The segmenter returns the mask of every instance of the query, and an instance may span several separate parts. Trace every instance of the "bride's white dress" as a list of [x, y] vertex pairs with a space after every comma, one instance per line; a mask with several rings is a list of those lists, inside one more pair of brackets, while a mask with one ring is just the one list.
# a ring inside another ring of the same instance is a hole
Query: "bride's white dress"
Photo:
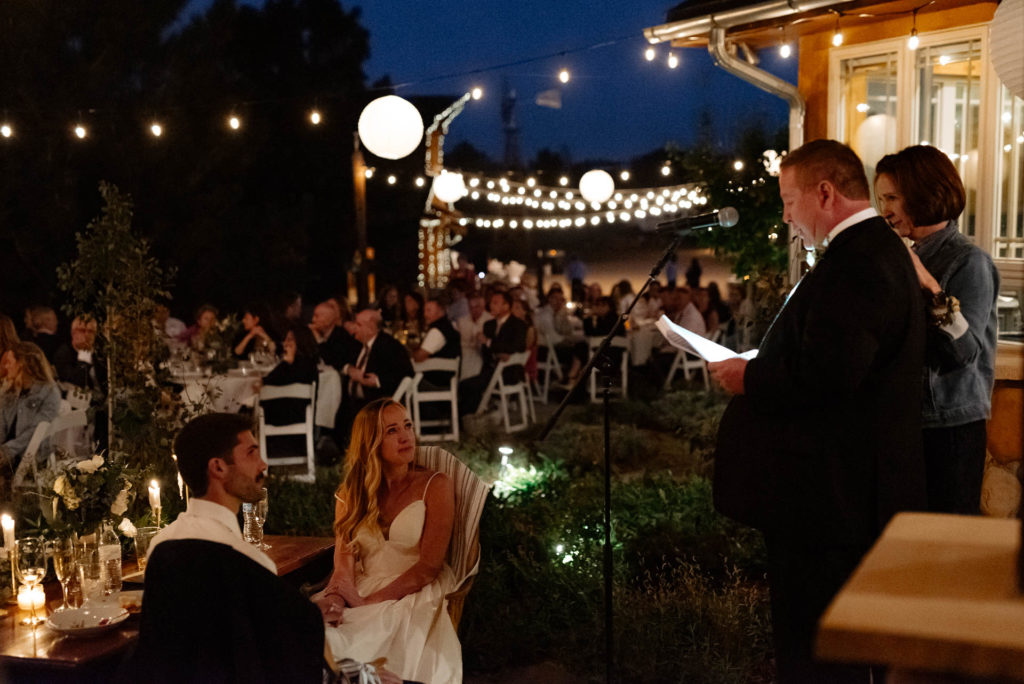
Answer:
[[[405, 679], [431, 684], [461, 683], [462, 677], [461, 646], [447, 611], [445, 595], [454, 589], [455, 576], [446, 564], [435, 580], [417, 592], [399, 599], [345, 609], [342, 623], [336, 627], [326, 624], [326, 638], [335, 657], [367, 662], [383, 657], [387, 659], [385, 667]], [[362, 568], [355, 579], [359, 596], [366, 596], [389, 584], [418, 561], [420, 540], [424, 523], [426, 507], [422, 499], [409, 504], [394, 518], [387, 538], [381, 533], [373, 535], [360, 530], [355, 539]]]

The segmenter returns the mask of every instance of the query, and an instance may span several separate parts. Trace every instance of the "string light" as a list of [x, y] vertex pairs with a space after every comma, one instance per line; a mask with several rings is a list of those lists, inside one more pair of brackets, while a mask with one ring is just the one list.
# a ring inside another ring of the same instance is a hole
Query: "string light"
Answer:
[[919, 39], [916, 27], [916, 18], [919, 8], [915, 8], [913, 11], [912, 18], [913, 23], [912, 30], [907, 42], [907, 46], [909, 50], [913, 51], [917, 49], [919, 45]]
[[478, 87], [474, 87], [471, 91], [471, 96], [473, 100], [479, 100], [483, 97], [483, 92], [482, 88]]
[[832, 41], [833, 46], [838, 47], [843, 44], [843, 35], [840, 30], [839, 21], [841, 14], [840, 12], [836, 12], [835, 26]]
[[565, 84], [570, 81], [570, 72], [564, 68], [559, 71], [558, 77], [561, 83]]
[[76, 136], [80, 139], [84, 139], [87, 134], [87, 129], [83, 125], [79, 124], [74, 127], [73, 131]]
[[157, 122], [153, 122], [149, 129], [151, 133], [154, 137], [161, 137], [163, 132], [162, 126]]
[[416, 187], [420, 187], [421, 188], [425, 186], [425, 179], [422, 177], [418, 177], [415, 179], [415, 183]]
[[366, 168], [364, 171], [364, 175], [366, 179], [370, 179], [373, 178], [374, 173], [374, 169], [372, 168]]
[[671, 169], [668, 165], [664, 165], [666, 166], [661, 167], [660, 171], [663, 176], [667, 176], [671, 173]]
[[228, 125], [232, 130], [236, 130], [240, 129], [241, 124], [241, 120], [236, 115], [231, 115], [228, 119]]
[[312, 109], [309, 115], [309, 119], [312, 125], [319, 125], [322, 120], [321, 113], [316, 109]]
[[741, 160], [736, 160], [733, 165], [733, 168], [737, 171], [742, 171], [744, 167], [744, 162]]
[[389, 185], [393, 185], [397, 182], [397, 178], [396, 176], [392, 174], [387, 177], [387, 182]]
[[0, 134], [5, 138], [10, 138], [13, 134], [13, 129], [9, 124], [5, 123], [0, 127]]
[[779, 51], [780, 58], [787, 59], [791, 56], [791, 47], [786, 38], [785, 26], [780, 26], [779, 29], [781, 36]]
[[568, 185], [569, 181], [568, 177], [562, 175], [559, 179], [559, 184], [564, 187]]
[[628, 181], [630, 178], [630, 172], [627, 170], [622, 170], [619, 175], [621, 180], [624, 181]]
[[669, 53], [667, 60], [667, 65], [670, 69], [674, 69], [678, 66], [679, 62], [678, 57], [673, 53]]
[[649, 47], [645, 50], [644, 55], [645, 59], [649, 62], [654, 60], [656, 57], [656, 51], [653, 47]]

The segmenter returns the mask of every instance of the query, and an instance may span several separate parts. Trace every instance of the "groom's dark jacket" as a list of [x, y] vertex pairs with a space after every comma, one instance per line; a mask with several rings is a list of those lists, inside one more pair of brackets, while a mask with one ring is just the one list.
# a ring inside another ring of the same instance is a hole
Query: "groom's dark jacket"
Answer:
[[723, 513], [765, 531], [774, 540], [804, 545], [868, 547], [895, 511], [924, 509], [924, 468], [921, 450], [920, 395], [925, 325], [921, 291], [907, 249], [883, 219], [875, 217], [853, 225], [836, 236], [813, 269], [800, 281], [767, 333], [756, 357], [747, 364], [744, 380], [745, 394], [733, 397], [721, 421], [716, 457], [714, 485], [715, 506]]
[[324, 657], [324, 623], [319, 609], [294, 588], [256, 562], [224, 544], [197, 539], [167, 540], [153, 550], [147, 566], [138, 645], [128, 667], [138, 682], [178, 683], [182, 682], [223, 683], [321, 682]]

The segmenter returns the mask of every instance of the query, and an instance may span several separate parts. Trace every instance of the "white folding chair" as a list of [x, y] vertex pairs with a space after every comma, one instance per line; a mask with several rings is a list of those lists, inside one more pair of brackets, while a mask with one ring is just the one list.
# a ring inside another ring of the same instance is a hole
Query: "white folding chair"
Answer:
[[[628, 339], [624, 336], [616, 336], [611, 339], [609, 349], [621, 349], [620, 373], [621, 379], [617, 387], [613, 386], [613, 390], [617, 389], [624, 399], [628, 396], [629, 348]], [[600, 402], [597, 385], [597, 372], [596, 368], [590, 372], [589, 384], [590, 395], [592, 403]], [[588, 345], [591, 357], [593, 355], [603, 339], [602, 337], [587, 337]]]
[[44, 421], [38, 424], [15, 473], [12, 479], [12, 487], [21, 487], [40, 486], [38, 475], [40, 455], [44, 455], [47, 468], [54, 464], [54, 447], [57, 435], [72, 429], [88, 427], [88, 413], [84, 410], [77, 410], [60, 415], [48, 422]]
[[[457, 387], [460, 358], [450, 359], [436, 358], [412, 364], [416, 373], [412, 384], [411, 411], [414, 423], [415, 434], [420, 441], [445, 440], [459, 441], [459, 433]], [[422, 404], [446, 402], [450, 407], [450, 419], [438, 419], [424, 420], [422, 416]], [[423, 375], [428, 372], [450, 372], [448, 389], [425, 389], [421, 387]], [[448, 431], [422, 433], [422, 427], [448, 426]]]
[[72, 410], [86, 410], [90, 407], [91, 399], [91, 395], [90, 391], [67, 382], [60, 382], [59, 385], [62, 391], [63, 396]]
[[396, 389], [392, 396], [393, 400], [406, 406], [412, 412], [412, 407], [411, 396], [414, 383], [414, 376], [405, 376]]
[[[691, 372], [695, 370], [701, 372], [705, 391], [710, 389], [709, 375], [705, 361], [698, 354], [680, 349], [676, 354], [665, 380], [664, 389], [669, 390], [676, 371], [682, 370], [688, 382], [691, 376]], [[717, 328], [709, 338], [715, 342], [720, 342], [724, 332]]]
[[[532, 383], [536, 398], [546, 404], [548, 400], [552, 377], [562, 380], [563, 372], [553, 344], [543, 335], [539, 335], [538, 342], [537, 377]], [[541, 358], [540, 351], [544, 351], [544, 358]], [[541, 379], [541, 373], [543, 373], [543, 379]]]
[[[306, 473], [290, 476], [294, 479], [310, 483], [315, 482], [314, 416], [314, 405], [316, 393], [316, 382], [309, 384], [296, 383], [282, 386], [262, 386], [257, 398], [257, 408], [260, 451], [269, 467], [306, 464]], [[266, 423], [263, 402], [282, 399], [295, 399], [306, 400], [305, 417], [302, 422], [285, 425], [272, 425]], [[290, 436], [292, 435], [305, 436], [305, 455], [272, 457], [267, 450], [266, 438], [273, 436]]]
[[[536, 421], [532, 400], [532, 396], [527, 385], [524, 366], [528, 359], [530, 353], [525, 351], [510, 355], [507, 361], [500, 362], [496, 367], [476, 412], [478, 415], [484, 413], [490, 401], [494, 395], [498, 396], [504, 423], [505, 431], [509, 433], [520, 431], [527, 428], [531, 421]], [[507, 384], [504, 380], [504, 370], [517, 367], [523, 369], [523, 379], [513, 384]], [[518, 397], [521, 422], [513, 424], [510, 419], [509, 404], [512, 397]]]

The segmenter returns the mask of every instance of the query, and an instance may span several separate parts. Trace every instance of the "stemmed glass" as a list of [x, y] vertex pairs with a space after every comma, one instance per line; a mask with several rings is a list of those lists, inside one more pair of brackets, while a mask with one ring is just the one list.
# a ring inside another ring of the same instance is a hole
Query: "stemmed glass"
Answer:
[[273, 548], [263, 540], [263, 527], [265, 523], [269, 508], [268, 495], [268, 489], [262, 488], [262, 498], [253, 505], [256, 523], [259, 529], [259, 548], [264, 551]]
[[[24, 537], [16, 541], [16, 552], [17, 556], [16, 563], [17, 572], [21, 582], [28, 586], [31, 595], [37, 585], [41, 583], [46, 573], [46, 562], [45, 545], [43, 539], [39, 537]], [[33, 625], [43, 622], [43, 618], [36, 616], [34, 603], [31, 617], [24, 619], [21, 623]]]
[[62, 611], [68, 609], [68, 585], [77, 570], [76, 566], [75, 545], [73, 537], [56, 539], [52, 544], [52, 554], [55, 573], [61, 585], [63, 597], [62, 605], [58, 610]]

